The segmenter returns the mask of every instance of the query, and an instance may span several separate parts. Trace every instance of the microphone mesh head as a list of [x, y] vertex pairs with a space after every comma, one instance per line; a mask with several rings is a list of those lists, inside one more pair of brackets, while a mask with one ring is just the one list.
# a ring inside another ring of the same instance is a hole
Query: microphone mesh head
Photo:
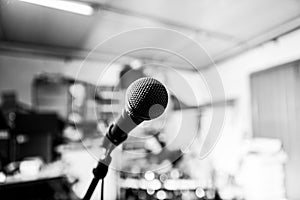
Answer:
[[148, 77], [144, 77], [146, 78], [141, 78], [133, 82], [128, 88], [126, 92], [126, 100], [127, 102], [126, 107], [126, 111], [133, 117], [142, 120], [148, 120], [156, 118], [160, 116], [164, 111], [167, 105], [168, 101], [168, 94], [166, 89], [164, 85], [156, 79]]

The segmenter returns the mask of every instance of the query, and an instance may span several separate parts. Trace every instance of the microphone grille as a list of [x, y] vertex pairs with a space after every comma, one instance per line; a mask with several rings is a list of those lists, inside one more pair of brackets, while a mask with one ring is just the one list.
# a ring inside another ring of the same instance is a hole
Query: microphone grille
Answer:
[[155, 79], [150, 77], [144, 77], [146, 78], [141, 78], [133, 82], [128, 88], [126, 92], [126, 96], [127, 100], [126, 110], [132, 117], [137, 118], [143, 120], [148, 120], [156, 118], [160, 116], [164, 111], [167, 105], [168, 101], [168, 95], [167, 91], [165, 87], [162, 83]]

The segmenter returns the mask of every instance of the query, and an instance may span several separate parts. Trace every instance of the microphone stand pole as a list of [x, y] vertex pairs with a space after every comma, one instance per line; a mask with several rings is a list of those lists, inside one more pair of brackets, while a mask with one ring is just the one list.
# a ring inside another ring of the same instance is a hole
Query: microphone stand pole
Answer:
[[[107, 174], [108, 170], [108, 167], [111, 161], [111, 157], [109, 154], [106, 158], [98, 161], [98, 165], [93, 169], [93, 174], [94, 176], [84, 197], [83, 200], [90, 200], [91, 197], [100, 179], [103, 181], [103, 180]], [[103, 192], [102, 190], [101, 192]]]
[[[91, 197], [100, 179], [104, 179], [107, 174], [109, 165], [110, 165], [112, 159], [110, 155], [114, 148], [120, 144], [127, 139], [127, 134], [121, 129], [113, 124], [109, 127], [108, 133], [104, 138], [102, 147], [103, 146], [105, 150], [104, 154], [98, 162], [98, 165], [93, 169], [93, 173], [94, 177], [83, 199], [84, 200], [90, 200]], [[115, 135], [112, 134], [114, 133]], [[109, 136], [112, 135], [114, 136]]]

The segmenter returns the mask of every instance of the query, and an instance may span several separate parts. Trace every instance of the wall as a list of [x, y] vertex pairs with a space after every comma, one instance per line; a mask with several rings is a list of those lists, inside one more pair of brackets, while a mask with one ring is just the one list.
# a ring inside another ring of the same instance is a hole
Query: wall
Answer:
[[[7, 54], [0, 53], [0, 93], [7, 90], [15, 90], [17, 93], [20, 101], [27, 104], [31, 104], [31, 84], [34, 77], [40, 73], [44, 72], [55, 73], [60, 73], [64, 75], [69, 77], [73, 77], [87, 82], [96, 84], [103, 71], [104, 75], [102, 78], [101, 82], [107, 84], [111, 84], [117, 81], [117, 73], [120, 69], [119, 65], [115, 65], [108, 70], [104, 72], [106, 68], [105, 63], [94, 61], [88, 61], [84, 62], [80, 60], [67, 60], [47, 57], [47, 58], [40, 57], [26, 56], [27, 55], [21, 56], [17, 55]], [[109, 73], [111, 76], [105, 76], [105, 73]]]
[[238, 112], [235, 114], [239, 116], [237, 123], [241, 126], [240, 131], [252, 134], [251, 121], [251, 115], [250, 108], [251, 110], [250, 94], [249, 75], [254, 72], [273, 67], [295, 60], [300, 59], [300, 46], [297, 44], [300, 44], [300, 30], [298, 30], [280, 38], [280, 39], [265, 44], [254, 49], [248, 51], [236, 57], [224, 62], [217, 64], [217, 67], [222, 78], [225, 91], [227, 98], [236, 98], [238, 105]]
[[[225, 127], [221, 138], [214, 151], [215, 152], [222, 152], [222, 158], [225, 163], [229, 161], [230, 163], [235, 154], [242, 149], [238, 146], [232, 149], [237, 138], [250, 137], [253, 135], [252, 129], [251, 110], [250, 76], [251, 73], [273, 67], [296, 60], [300, 59], [300, 32], [299, 30], [274, 41], [270, 42], [262, 46], [258, 47], [225, 62], [218, 64], [217, 67], [222, 78], [227, 98], [236, 98], [237, 103], [231, 116], [234, 118], [232, 126], [234, 131], [226, 131]], [[286, 182], [288, 199], [300, 199], [299, 189], [295, 188], [298, 184], [294, 179], [290, 179], [289, 182]], [[225, 154], [229, 146], [233, 151]], [[292, 175], [288, 174], [292, 176], [296, 176], [296, 174]], [[296, 155], [299, 156], [299, 151]], [[220, 149], [222, 151], [215, 151]]]
[[[228, 150], [228, 146], [233, 146], [233, 140], [237, 144], [244, 138], [252, 137], [251, 101], [250, 86], [250, 74], [254, 72], [277, 66], [300, 58], [300, 45], [300, 31], [296, 31], [278, 39], [278, 40], [269, 42], [265, 44], [226, 61], [217, 64], [216, 67], [222, 79], [226, 97], [228, 99], [236, 99], [235, 104], [226, 108], [226, 113], [222, 131], [211, 138], [208, 140], [215, 140], [221, 135], [221, 141], [219, 141], [217, 145], [219, 152], [224, 152]], [[197, 75], [186, 72], [182, 74], [186, 81], [185, 83], [178, 74], [169, 72], [167, 80], [170, 85], [170, 89], [186, 104], [193, 104], [198, 103], [199, 105], [208, 103], [211, 100], [202, 80]], [[209, 111], [202, 113], [203, 121], [201, 125], [203, 130], [202, 133], [208, 131], [211, 123], [213, 113]], [[200, 71], [204, 77], [209, 77], [213, 70]], [[190, 137], [181, 137], [180, 140], [181, 143], [189, 143]], [[233, 151], [239, 151], [238, 147], [234, 148], [228, 154], [227, 161], [233, 155]], [[188, 131], [185, 130], [183, 134], [186, 136], [188, 133], [192, 133], [192, 130]], [[203, 148], [200, 151], [198, 146], [198, 152], [203, 152], [208, 151]], [[213, 142], [205, 149], [211, 149]], [[197, 97], [197, 101], [194, 100], [193, 96], [195, 93]], [[210, 133], [208, 137], [212, 137]], [[177, 120], [181, 123], [183, 121]]]

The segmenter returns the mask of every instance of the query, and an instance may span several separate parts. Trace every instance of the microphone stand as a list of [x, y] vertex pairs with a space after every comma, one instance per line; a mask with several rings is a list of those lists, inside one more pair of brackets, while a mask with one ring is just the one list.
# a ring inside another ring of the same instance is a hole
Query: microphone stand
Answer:
[[[127, 115], [125, 109], [120, 117], [117, 122], [118, 125], [112, 124], [109, 128], [108, 133], [104, 138], [102, 146], [104, 147], [105, 151], [104, 155], [102, 156], [98, 162], [98, 165], [93, 169], [93, 173], [94, 177], [83, 199], [84, 200], [90, 200], [91, 197], [100, 179], [104, 179], [107, 174], [109, 165], [110, 165], [112, 159], [110, 155], [114, 148], [123, 142], [127, 139], [127, 133], [131, 131], [136, 125], [141, 123], [141, 121], [136, 121], [134, 125], [132, 121], [131, 122], [132, 119]], [[119, 128], [120, 125], [123, 129]]]
[[[93, 174], [94, 176], [85, 195], [82, 200], [90, 200], [91, 197], [100, 179], [103, 181], [107, 174], [109, 165], [110, 165], [112, 159], [110, 154], [111, 154], [115, 147], [119, 145], [121, 143], [127, 138], [127, 134], [122, 134], [114, 139], [116, 140], [110, 139], [109, 134], [107, 134], [104, 138], [102, 146], [104, 147], [105, 151], [105, 152], [98, 162], [97, 166], [93, 169]], [[108, 133], [111, 133], [113, 128], [117, 129], [120, 133], [121, 129], [113, 124], [109, 127]]]
[[[100, 179], [104, 180], [105, 176], [106, 176], [108, 171], [108, 167], [111, 162], [112, 159], [110, 155], [109, 155], [105, 157], [105, 158], [98, 161], [98, 165], [93, 169], [93, 174], [94, 176], [84, 197], [83, 200], [90, 200], [91, 197]], [[102, 191], [101, 191], [102, 193], [104, 192]]]

